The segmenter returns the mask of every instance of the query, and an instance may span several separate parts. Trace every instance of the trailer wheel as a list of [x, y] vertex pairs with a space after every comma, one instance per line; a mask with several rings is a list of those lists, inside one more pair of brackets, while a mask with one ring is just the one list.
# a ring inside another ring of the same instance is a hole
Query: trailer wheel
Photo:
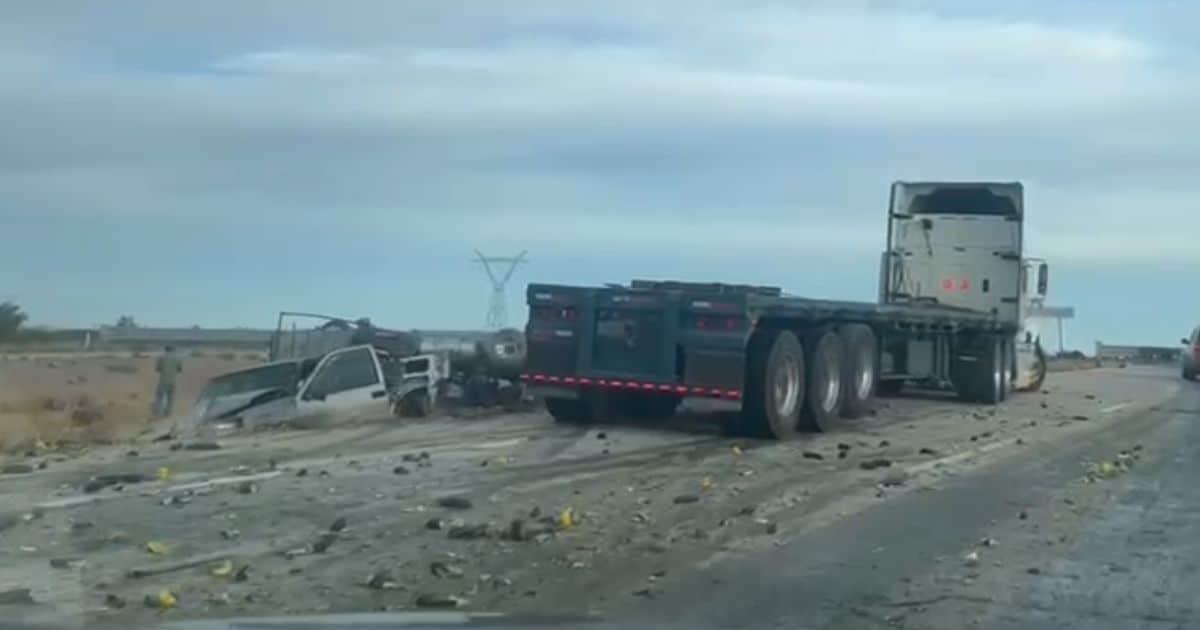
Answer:
[[805, 361], [807, 368], [807, 392], [801, 418], [805, 428], [817, 431], [829, 431], [835, 426], [841, 413], [845, 385], [844, 376], [845, 353], [841, 336], [836, 332], [827, 328], [819, 328], [806, 335], [805, 350]]
[[589, 418], [588, 408], [584, 401], [579, 399], [550, 398], [546, 398], [545, 403], [547, 410], [557, 423], [581, 423], [586, 422]]
[[844, 351], [844, 373], [842, 389], [843, 393], [841, 414], [849, 419], [859, 417], [869, 411], [874, 397], [877, 381], [876, 364], [877, 364], [875, 335], [869, 326], [858, 324], [851, 324], [840, 327], [839, 332], [842, 339]]
[[746, 395], [743, 414], [749, 430], [758, 435], [784, 440], [793, 437], [798, 429], [799, 417], [805, 396], [805, 358], [803, 349], [795, 334], [786, 330], [764, 330], [755, 334], [750, 343], [747, 360]]
[[976, 342], [976, 348], [962, 353], [956, 358], [953, 376], [954, 386], [964, 400], [989, 404], [995, 404], [1004, 400], [1004, 386], [1008, 380], [1004, 375], [1008, 368], [1004, 361], [1004, 342], [996, 337], [984, 337]]
[[1002, 382], [1000, 394], [1000, 401], [1006, 400], [1012, 390], [1013, 374], [1015, 370], [1015, 351], [1014, 342], [1010, 339], [1002, 339], [1000, 343], [1001, 347]]

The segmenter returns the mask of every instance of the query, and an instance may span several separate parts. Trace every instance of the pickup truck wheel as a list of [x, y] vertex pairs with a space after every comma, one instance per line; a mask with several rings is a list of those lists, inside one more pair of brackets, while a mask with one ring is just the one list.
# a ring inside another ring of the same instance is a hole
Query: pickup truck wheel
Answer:
[[817, 431], [829, 431], [836, 425], [841, 413], [843, 399], [845, 355], [841, 336], [831, 329], [819, 328], [806, 335], [805, 352], [805, 363], [807, 367], [807, 392], [801, 418], [805, 428]]
[[744, 412], [747, 428], [757, 435], [784, 440], [793, 437], [797, 431], [800, 411], [805, 397], [805, 359], [803, 349], [795, 334], [786, 330], [765, 330], [757, 333], [751, 339], [747, 363], [746, 393]]
[[418, 392], [414, 392], [404, 398], [402, 402], [403, 403], [405, 415], [409, 417], [424, 418], [430, 415], [432, 408], [432, 402], [427, 392], [422, 391]]
[[877, 382], [876, 365], [877, 361], [875, 335], [870, 327], [862, 324], [851, 324], [840, 327], [839, 331], [844, 349], [844, 359], [843, 393], [841, 415], [847, 418], [857, 418], [869, 411], [873, 401]]
[[547, 398], [545, 402], [547, 410], [557, 423], [579, 423], [586, 422], [589, 418], [588, 408], [582, 400], [577, 399]]

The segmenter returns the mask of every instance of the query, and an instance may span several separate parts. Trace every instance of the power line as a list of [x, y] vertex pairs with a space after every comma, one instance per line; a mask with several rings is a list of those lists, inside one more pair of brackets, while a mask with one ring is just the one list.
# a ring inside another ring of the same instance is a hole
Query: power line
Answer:
[[[492, 289], [486, 321], [486, 326], [495, 329], [503, 328], [507, 323], [507, 312], [506, 289], [507, 283], [512, 277], [518, 265], [528, 262], [525, 258], [527, 251], [522, 251], [516, 256], [508, 257], [486, 256], [475, 249], [476, 258], [474, 262], [482, 265], [492, 285]], [[502, 265], [507, 265], [507, 269], [501, 274], [496, 273], [497, 268], [503, 269]]]

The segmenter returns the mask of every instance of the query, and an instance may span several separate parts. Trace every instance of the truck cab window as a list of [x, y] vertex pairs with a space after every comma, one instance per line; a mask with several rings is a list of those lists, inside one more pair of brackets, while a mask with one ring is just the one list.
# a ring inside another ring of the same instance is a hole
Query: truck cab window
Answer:
[[370, 349], [362, 348], [330, 356], [329, 360], [315, 375], [309, 391], [316, 394], [328, 395], [372, 385], [378, 383], [378, 378]]

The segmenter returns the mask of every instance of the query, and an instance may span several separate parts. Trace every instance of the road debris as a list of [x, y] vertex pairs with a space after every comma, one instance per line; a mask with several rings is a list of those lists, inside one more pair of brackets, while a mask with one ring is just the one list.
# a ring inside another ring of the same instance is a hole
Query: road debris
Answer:
[[449, 509], [465, 510], [473, 507], [473, 503], [468, 498], [460, 496], [445, 496], [437, 499], [436, 502], [438, 506]]
[[234, 566], [231, 560], [225, 560], [211, 567], [210, 572], [214, 577], [223, 578], [227, 578], [232, 577], [234, 570]]
[[441, 578], [450, 578], [455, 579], [463, 577], [464, 573], [462, 569], [456, 566], [447, 564], [439, 561], [432, 562], [429, 568], [430, 572], [434, 577]]
[[864, 470], [873, 470], [886, 467], [890, 467], [892, 463], [890, 460], [882, 458], [877, 458], [875, 459], [865, 460], [860, 463], [859, 467]]
[[395, 581], [390, 571], [384, 570], [379, 570], [368, 575], [365, 584], [368, 588], [379, 590], [395, 590], [401, 588], [400, 584]]
[[558, 520], [558, 526], [562, 529], [569, 529], [575, 526], [577, 519], [576, 513], [572, 507], [565, 507], [560, 513]]
[[935, 449], [927, 447], [923, 447], [917, 452], [921, 455], [923, 455], [935, 457], [940, 456], [940, 452]]
[[894, 471], [885, 476], [880, 482], [880, 485], [884, 487], [896, 487], [903, 486], [908, 481], [909, 477], [908, 473], [901, 471]]
[[978, 566], [980, 562], [980, 558], [978, 552], [972, 551], [964, 556], [964, 564], [968, 567], [974, 567]]
[[337, 539], [337, 534], [331, 532], [322, 533], [312, 544], [311, 547], [314, 553], [325, 553]]
[[344, 517], [339, 517], [330, 525], [329, 530], [332, 532], [340, 532], [346, 529], [347, 525], [347, 519]]
[[423, 608], [457, 608], [467, 604], [468, 600], [455, 595], [443, 594], [424, 593], [417, 596], [413, 603], [418, 607]]
[[159, 541], [150, 541], [145, 544], [144, 549], [149, 553], [155, 555], [168, 555], [171, 551], [171, 547], [166, 543]]
[[676, 504], [686, 504], [695, 503], [699, 501], [699, 496], [691, 494], [687, 494], [674, 497], [673, 502]]
[[51, 568], [60, 569], [76, 569], [84, 566], [85, 562], [82, 558], [53, 558], [48, 561]]
[[822, 454], [812, 451], [802, 451], [802, 457], [809, 459], [818, 460], [822, 460], [825, 458]]
[[1, 591], [0, 592], [0, 605], [30, 605], [35, 603], [29, 588], [15, 588]]
[[462, 540], [471, 540], [485, 538], [489, 537], [490, 531], [488, 524], [484, 523], [485, 524], [455, 526], [450, 528], [447, 533], [447, 537], [451, 539]]
[[162, 611], [168, 610], [176, 606], [178, 600], [176, 594], [169, 590], [163, 590], [155, 594], [149, 594], [145, 596], [143, 602], [146, 607]]
[[393, 467], [392, 473], [396, 475], [405, 475], [410, 474], [410, 470], [407, 467], [400, 465]]
[[105, 596], [105, 606], [111, 609], [123, 609], [126, 605], [126, 601], [118, 595], [110, 593]]

